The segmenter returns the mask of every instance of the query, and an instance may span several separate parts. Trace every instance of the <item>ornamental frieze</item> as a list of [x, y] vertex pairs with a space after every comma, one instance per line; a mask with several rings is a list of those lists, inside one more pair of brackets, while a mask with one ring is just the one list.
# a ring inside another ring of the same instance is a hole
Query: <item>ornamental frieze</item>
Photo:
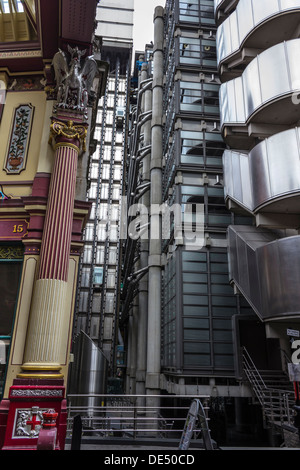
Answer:
[[19, 259], [17, 260], [23, 259], [24, 255], [24, 250], [22, 246], [1, 246], [0, 249], [0, 259], [5, 260], [14, 260]]
[[63, 390], [59, 389], [12, 389], [10, 393], [10, 397], [22, 397], [26, 398], [37, 397], [43, 398], [44, 397], [51, 397], [49, 398], [57, 397], [62, 398], [63, 396]]
[[21, 77], [11, 78], [8, 83], [7, 90], [8, 91], [43, 91], [47, 82], [45, 78], [41, 76], [35, 77], [36, 76], [33, 77], [26, 77], [28, 78]]

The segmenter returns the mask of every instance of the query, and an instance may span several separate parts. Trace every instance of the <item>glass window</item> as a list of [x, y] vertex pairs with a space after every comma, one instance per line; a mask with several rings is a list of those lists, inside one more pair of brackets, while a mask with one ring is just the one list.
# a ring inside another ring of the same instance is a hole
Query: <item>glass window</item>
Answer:
[[102, 165], [102, 178], [106, 180], [109, 180], [110, 176], [110, 164], [107, 163]]
[[100, 317], [98, 316], [93, 315], [91, 318], [90, 333], [90, 335], [92, 339], [96, 339], [98, 338], [100, 323]]
[[89, 223], [86, 225], [85, 234], [85, 240], [89, 241], [93, 241], [94, 227], [95, 226], [91, 223]]
[[183, 361], [183, 367], [198, 369], [205, 366], [210, 367], [214, 370], [234, 370], [233, 358], [232, 317], [237, 311], [237, 300], [229, 283], [227, 253], [226, 249], [220, 249], [198, 252], [182, 251], [182, 285], [183, 317], [182, 321], [183, 331], [182, 335]]
[[107, 106], [111, 108], [115, 107], [114, 106], [114, 94], [108, 94], [107, 97]]
[[211, 364], [211, 357], [210, 355], [200, 354], [202, 355], [185, 354], [184, 357], [184, 366], [188, 366], [189, 367], [193, 366], [197, 368], [205, 366], [210, 366]]
[[113, 184], [112, 187], [112, 199], [115, 200], [119, 200], [120, 198], [120, 193], [121, 189], [120, 184]]
[[9, 2], [8, 0], [1, 0], [1, 4], [3, 12], [6, 13], [10, 13], [10, 9]]
[[119, 219], [119, 205], [117, 204], [112, 204], [111, 207], [111, 213], [110, 220], [114, 222], [117, 222]]
[[207, 271], [207, 267], [206, 263], [192, 262], [185, 262], [184, 260], [183, 265], [183, 269], [186, 271], [190, 271], [198, 273], [201, 272], [205, 272]]
[[1, 259], [0, 264], [1, 287], [0, 314], [0, 335], [9, 336], [12, 334], [12, 330], [14, 314], [16, 305], [19, 286], [20, 277], [22, 268], [22, 263], [18, 262], [8, 261], [2, 261]]
[[202, 319], [188, 318], [184, 318], [184, 328], [201, 329], [208, 329], [209, 327], [209, 321], [210, 320], [201, 318]]
[[207, 330], [203, 329], [204, 330], [185, 329], [184, 332], [184, 340], [197, 341], [208, 341], [210, 338], [210, 332], [207, 328]]
[[84, 331], [86, 330], [86, 326], [87, 318], [85, 315], [80, 315], [77, 317], [76, 330], [76, 334], [79, 334], [81, 330]]
[[105, 312], [108, 313], [113, 313], [114, 311], [114, 293], [107, 292], [106, 295]]
[[95, 182], [91, 182], [89, 192], [89, 199], [96, 199], [97, 193], [97, 183]]
[[96, 126], [95, 129], [94, 134], [94, 138], [95, 140], [100, 141], [101, 139], [101, 128], [100, 126]]
[[223, 306], [212, 306], [212, 315], [216, 317], [232, 317], [230, 316], [236, 313], [236, 305], [232, 306], [234, 305], [227, 307], [229, 306], [225, 306], [221, 305]]
[[103, 109], [99, 107], [97, 111], [96, 124], [100, 124], [102, 123]]
[[208, 288], [206, 284], [197, 284], [187, 283], [183, 283], [183, 293], [187, 294], [188, 293], [192, 293], [207, 294], [208, 292]]
[[87, 264], [91, 264], [92, 260], [92, 246], [86, 245], [85, 245], [83, 253], [83, 263]]
[[103, 264], [104, 262], [104, 246], [99, 246], [97, 247], [96, 260], [96, 264]]
[[190, 82], [186, 82], [182, 81], [180, 84], [180, 110], [183, 112], [204, 113], [209, 114], [213, 114], [219, 116], [219, 85], [215, 84], [209, 84], [201, 82], [200, 83]]
[[106, 160], [110, 161], [111, 159], [111, 146], [105, 145], [104, 147], [103, 156], [103, 160], [108, 161]]
[[222, 158], [225, 147], [223, 140], [219, 133], [207, 132], [190, 132], [182, 131], [180, 135], [181, 139], [181, 163], [188, 164], [196, 164], [205, 167], [214, 167], [218, 166], [222, 170]]
[[105, 132], [105, 141], [107, 142], [112, 141], [112, 130], [111, 128], [107, 128]]
[[183, 315], [188, 316], [208, 316], [209, 313], [207, 307], [195, 306], [188, 305], [184, 305], [183, 308]]
[[206, 253], [196, 252], [183, 251], [182, 254], [182, 259], [186, 261], [206, 261], [207, 257]]
[[116, 225], [110, 225], [109, 238], [109, 240], [113, 242], [117, 242], [118, 240], [118, 226]]
[[179, 49], [180, 57], [179, 61], [181, 65], [186, 65], [205, 66], [209, 68], [217, 69], [216, 47], [216, 43], [214, 39], [209, 39], [195, 38], [185, 37], [181, 36], [179, 40]]
[[213, 285], [211, 286], [211, 290], [212, 294], [229, 294], [229, 295], [233, 293], [232, 287], [228, 284], [226, 286], [226, 284], [224, 285]]
[[214, 17], [214, 5], [213, 0], [195, 0], [183, 1], [183, 0], [179, 2], [179, 20], [182, 22], [190, 23], [194, 24], [213, 25], [215, 24]]
[[0, 265], [1, 287], [0, 314], [0, 397], [2, 396], [4, 387], [6, 372], [6, 365], [8, 361], [9, 348], [13, 329], [14, 317], [18, 299], [19, 287], [22, 269], [23, 250], [21, 247], [9, 246], [4, 245], [0, 247]]
[[96, 266], [94, 267], [93, 276], [93, 284], [96, 285], [102, 285], [103, 283], [103, 267]]
[[175, 257], [171, 257], [165, 267], [163, 281], [163, 313], [162, 317], [163, 325], [163, 365], [166, 367], [171, 367], [175, 366], [176, 360], [176, 329], [175, 325], [176, 313], [176, 280]]
[[108, 204], [103, 202], [99, 205], [99, 209], [98, 211], [100, 220], [103, 221], [109, 220], [108, 219]]
[[101, 199], [108, 199], [109, 185], [108, 183], [102, 183], [101, 188]]
[[113, 176], [114, 180], [116, 180], [120, 181], [121, 179], [121, 173], [122, 169], [121, 165], [114, 165], [114, 172]]
[[205, 353], [209, 353], [210, 351], [210, 347], [209, 343], [186, 343], [188, 342], [184, 343], [184, 352], [187, 353], [199, 353], [197, 354]]
[[111, 247], [109, 248], [109, 252], [108, 263], [111, 264], [116, 264], [117, 258], [117, 248], [115, 247]]
[[81, 283], [81, 287], [89, 287], [90, 281], [90, 274], [91, 270], [90, 267], [84, 267], [82, 268]]
[[108, 235], [107, 232], [107, 228], [105, 223], [99, 223], [97, 229], [97, 236], [99, 241], [105, 241]]
[[195, 282], [199, 283], [201, 282], [207, 283], [207, 278], [208, 280], [207, 274], [193, 273], [183, 273], [183, 281], [186, 282], [191, 282], [195, 283]]
[[97, 179], [98, 177], [99, 170], [99, 166], [97, 162], [93, 162], [90, 167], [90, 175], [91, 179]]
[[185, 305], [208, 305], [208, 296], [202, 296], [188, 295], [184, 295], [183, 297], [183, 301]]
[[123, 157], [123, 151], [122, 147], [120, 147], [116, 146], [115, 149], [114, 161], [117, 162], [121, 162]]
[[79, 301], [79, 308], [78, 306], [79, 312], [85, 312], [87, 311], [88, 299], [88, 292], [83, 290], [80, 292]]
[[115, 269], [108, 269], [107, 274], [107, 286], [105, 287], [112, 288], [115, 286], [115, 278], [116, 272], [115, 274]]

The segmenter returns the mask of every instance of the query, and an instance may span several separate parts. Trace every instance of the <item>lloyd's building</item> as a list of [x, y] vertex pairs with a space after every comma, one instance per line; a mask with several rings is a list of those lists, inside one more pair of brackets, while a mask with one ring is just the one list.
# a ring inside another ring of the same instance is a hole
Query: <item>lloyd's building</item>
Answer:
[[292, 361], [294, 341], [299, 339], [300, 321], [300, 293], [299, 289], [300, 269], [300, 238], [299, 234], [300, 220], [300, 159], [300, 113], [299, 98], [300, 76], [300, 2], [296, 0], [269, 0], [265, 3], [254, 0], [229, 1], [225, 0], [215, 0], [215, 15], [218, 28], [217, 33], [218, 68], [221, 81], [220, 98], [221, 128], [227, 148], [223, 154], [225, 195], [227, 206], [233, 213], [251, 215], [254, 221], [252, 226], [231, 225], [228, 229], [230, 279], [236, 290], [243, 295], [256, 313], [256, 318], [236, 317], [236, 327], [240, 345], [258, 370], [287, 370]]
[[[146, 93], [141, 107], [140, 120], [152, 111], [152, 135], [146, 122], [139, 152], [143, 156], [138, 179], [128, 177], [127, 193], [135, 195], [138, 187], [142, 197], [149, 181], [152, 200], [171, 206], [179, 203], [185, 220], [195, 221], [187, 209], [189, 204], [202, 204], [204, 217], [204, 237], [202, 245], [186, 246], [175, 232], [156, 245], [150, 237], [149, 245], [125, 246], [124, 301], [120, 325], [128, 329], [127, 356], [127, 387], [137, 391], [142, 388], [182, 395], [203, 393], [209, 395], [209, 413], [212, 436], [218, 443], [247, 442], [257, 443], [281, 441], [297, 436], [293, 421], [294, 390], [288, 373], [291, 363], [292, 343], [299, 333], [299, 234], [299, 137], [297, 124], [300, 118], [298, 97], [300, 74], [299, 63], [300, 1], [257, 1], [167, 0], [164, 8], [157, 7], [154, 18], [153, 68], [149, 67], [146, 54], [142, 65], [140, 90]], [[149, 69], [153, 71], [152, 108], [148, 101]], [[135, 274], [140, 286], [130, 289], [130, 274]], [[129, 168], [142, 160], [130, 158]], [[146, 260], [147, 249], [157, 257]], [[148, 275], [148, 286], [144, 278], [137, 278], [146, 271]], [[148, 321], [147, 333], [142, 332], [144, 320]], [[148, 161], [149, 141], [152, 155]], [[151, 164], [151, 157], [161, 158]], [[150, 217], [150, 228], [155, 220]]]

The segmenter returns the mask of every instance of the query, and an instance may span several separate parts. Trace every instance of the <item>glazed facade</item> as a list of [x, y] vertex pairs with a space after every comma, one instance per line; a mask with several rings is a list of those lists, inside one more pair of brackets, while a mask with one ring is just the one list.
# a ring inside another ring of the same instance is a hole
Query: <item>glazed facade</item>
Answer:
[[[101, 1], [97, 8], [97, 24], [96, 33], [102, 40], [102, 55], [109, 64], [109, 75], [105, 92], [99, 103], [96, 117], [94, 137], [94, 150], [90, 158], [88, 174], [88, 188], [86, 196], [92, 207], [84, 235], [85, 245], [81, 260], [75, 318], [74, 334], [78, 335], [82, 330], [101, 349], [113, 375], [116, 356], [116, 348], [119, 343], [118, 326], [121, 259], [120, 222], [121, 200], [124, 190], [123, 186], [124, 172], [124, 156], [126, 149], [127, 114], [132, 50], [133, 2], [127, 2], [126, 7], [120, 2]], [[116, 15], [122, 15], [122, 22], [112, 25]], [[85, 389], [89, 390], [88, 380]], [[100, 380], [102, 388], [102, 376]]]

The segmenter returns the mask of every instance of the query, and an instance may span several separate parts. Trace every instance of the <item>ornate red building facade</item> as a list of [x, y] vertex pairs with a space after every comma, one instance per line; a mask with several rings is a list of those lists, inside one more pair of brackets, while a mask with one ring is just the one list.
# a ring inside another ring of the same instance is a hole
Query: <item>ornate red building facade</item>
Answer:
[[89, 147], [97, 101], [104, 91], [108, 67], [96, 54], [94, 32], [97, 0], [21, 0], [0, 1], [0, 57], [1, 111], [0, 136], [2, 144], [0, 153], [0, 274], [3, 280], [0, 315], [0, 383], [1, 387], [0, 424], [0, 449], [36, 449], [44, 414], [51, 408], [57, 413], [57, 432], [56, 449], [63, 449], [66, 429], [66, 391], [79, 254], [82, 248], [82, 234], [91, 206], [85, 202], [86, 171], [89, 157]]

